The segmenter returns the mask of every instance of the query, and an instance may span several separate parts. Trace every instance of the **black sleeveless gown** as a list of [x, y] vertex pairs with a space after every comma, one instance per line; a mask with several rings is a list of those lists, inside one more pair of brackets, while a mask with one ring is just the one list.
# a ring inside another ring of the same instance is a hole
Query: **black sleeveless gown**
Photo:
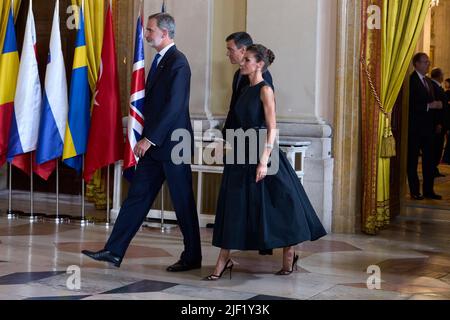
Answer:
[[[263, 250], [286, 247], [298, 244], [305, 241], [313, 241], [327, 235], [310, 202], [298, 177], [283, 152], [276, 148], [274, 151], [279, 152], [279, 171], [274, 175], [267, 175], [263, 181], [256, 183], [256, 164], [225, 164], [217, 206], [212, 245], [224, 249], [243, 250]], [[230, 129], [257, 129], [266, 127], [263, 106], [260, 97], [261, 87], [268, 85], [264, 81], [257, 85], [248, 87], [241, 95], [234, 108], [235, 120]]]

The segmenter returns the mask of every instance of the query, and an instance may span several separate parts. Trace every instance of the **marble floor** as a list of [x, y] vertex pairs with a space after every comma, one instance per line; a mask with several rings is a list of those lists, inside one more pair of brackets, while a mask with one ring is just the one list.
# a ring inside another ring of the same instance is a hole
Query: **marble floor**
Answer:
[[[133, 241], [120, 269], [101, 262], [94, 261], [80, 254], [81, 249], [101, 250], [111, 230], [99, 225], [80, 226], [73, 224], [58, 225], [48, 222], [30, 223], [26, 220], [10, 220], [0, 216], [0, 300], [218, 300], [282, 300], [286, 299], [327, 300], [361, 299], [368, 300], [450, 300], [450, 210], [433, 210], [439, 219], [424, 219], [419, 217], [431, 209], [410, 207], [407, 215], [401, 216], [378, 236], [331, 234], [316, 242], [300, 244], [296, 249], [299, 255], [298, 270], [289, 276], [277, 276], [273, 275], [281, 266], [281, 251], [276, 249], [273, 256], [261, 256], [254, 252], [233, 252], [232, 256], [236, 264], [230, 280], [227, 273], [220, 281], [210, 282], [200, 280], [212, 272], [218, 250], [211, 246], [212, 229], [202, 229], [203, 269], [179, 273], [167, 273], [164, 268], [176, 261], [182, 247], [181, 232], [175, 227], [162, 234], [159, 228], [142, 228]], [[380, 270], [380, 281], [378, 289], [371, 272]], [[375, 284], [375, 288], [369, 289], [367, 283]]]

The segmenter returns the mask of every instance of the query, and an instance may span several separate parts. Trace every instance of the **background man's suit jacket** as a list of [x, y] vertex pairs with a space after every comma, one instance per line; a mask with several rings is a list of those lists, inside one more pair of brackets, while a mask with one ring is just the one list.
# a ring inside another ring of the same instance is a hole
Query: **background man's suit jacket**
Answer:
[[432, 136], [435, 131], [435, 113], [431, 110], [427, 110], [427, 104], [435, 101], [433, 85], [431, 79], [428, 83], [431, 92], [428, 91], [420, 79], [416, 71], [414, 71], [410, 77], [409, 113], [409, 130], [410, 134], [422, 136]]

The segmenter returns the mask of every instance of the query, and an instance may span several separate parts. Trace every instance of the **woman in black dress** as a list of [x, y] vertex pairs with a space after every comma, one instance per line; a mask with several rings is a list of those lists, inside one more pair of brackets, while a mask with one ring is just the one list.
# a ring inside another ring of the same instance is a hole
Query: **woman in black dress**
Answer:
[[[218, 200], [213, 237], [213, 245], [221, 249], [214, 272], [204, 280], [218, 280], [226, 270], [232, 271], [233, 262], [230, 258], [230, 250], [264, 250], [278, 248], [283, 248], [283, 261], [281, 270], [276, 275], [287, 275], [292, 273], [298, 259], [293, 247], [304, 241], [313, 241], [323, 237], [326, 233], [311, 204], [295, 172], [283, 153], [277, 148], [276, 141], [277, 134], [274, 91], [264, 80], [262, 75], [275, 58], [273, 52], [261, 45], [253, 45], [248, 48], [240, 67], [242, 75], [248, 75], [250, 84], [241, 95], [235, 106], [235, 123], [233, 128], [226, 128], [240, 131], [250, 137], [253, 130], [258, 140], [245, 139], [245, 156], [239, 151], [233, 151], [233, 161], [226, 161]], [[252, 162], [252, 152], [255, 148], [257, 153], [256, 161]], [[229, 131], [226, 138], [230, 142]], [[235, 131], [234, 136], [240, 135]], [[240, 162], [235, 159], [240, 158]]]

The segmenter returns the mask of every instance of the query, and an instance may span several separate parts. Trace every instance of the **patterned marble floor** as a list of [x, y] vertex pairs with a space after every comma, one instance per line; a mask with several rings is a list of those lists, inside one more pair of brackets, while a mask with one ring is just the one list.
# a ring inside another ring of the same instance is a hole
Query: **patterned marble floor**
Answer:
[[[57, 225], [50, 223], [30, 223], [25, 220], [9, 220], [0, 216], [0, 300], [207, 300], [280, 300], [284, 299], [329, 300], [357, 299], [372, 300], [400, 300], [413, 299], [450, 300], [450, 211], [439, 212], [448, 220], [425, 220], [415, 218], [414, 210], [428, 210], [419, 208], [410, 208], [408, 216], [400, 217], [394, 224], [377, 236], [331, 234], [317, 242], [300, 244], [296, 250], [300, 255], [298, 271], [289, 276], [283, 277], [272, 275], [280, 268], [281, 252], [277, 249], [272, 256], [261, 256], [254, 252], [233, 252], [233, 259], [237, 264], [233, 270], [232, 279], [227, 276], [215, 283], [200, 280], [212, 272], [218, 249], [211, 246], [211, 229], [202, 229], [203, 269], [181, 273], [167, 273], [165, 267], [176, 261], [181, 249], [181, 236], [177, 228], [162, 234], [159, 229], [143, 228], [133, 241], [120, 269], [90, 259], [80, 254], [81, 249], [101, 249], [111, 230], [104, 227], [92, 225], [82, 228], [76, 225]], [[380, 267], [380, 289], [367, 289], [368, 269], [372, 266]], [[74, 274], [66, 272], [71, 267], [80, 270], [80, 285], [78, 289]]]

